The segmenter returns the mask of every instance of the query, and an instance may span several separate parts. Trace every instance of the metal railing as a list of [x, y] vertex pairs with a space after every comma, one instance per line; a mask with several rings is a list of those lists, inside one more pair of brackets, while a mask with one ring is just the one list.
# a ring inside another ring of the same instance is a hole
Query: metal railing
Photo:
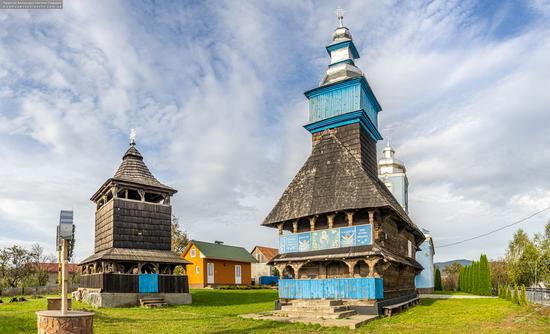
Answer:
[[550, 306], [550, 289], [536, 288], [526, 288], [526, 296], [529, 302], [532, 303]]

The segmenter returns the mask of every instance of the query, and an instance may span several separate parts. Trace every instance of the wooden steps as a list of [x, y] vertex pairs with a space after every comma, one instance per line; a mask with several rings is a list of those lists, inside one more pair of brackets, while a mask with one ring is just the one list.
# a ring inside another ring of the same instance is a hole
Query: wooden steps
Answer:
[[142, 297], [144, 298], [140, 298], [140, 303], [141, 307], [148, 308], [165, 307], [168, 305], [164, 300], [164, 298], [160, 297]]
[[409, 308], [410, 307], [416, 305], [420, 302], [420, 299], [421, 298], [417, 297], [410, 300], [400, 303], [392, 305], [384, 306], [382, 308], [384, 311], [384, 315], [388, 317], [392, 317], [392, 313], [402, 311]]
[[344, 304], [342, 300], [298, 300], [282, 306], [280, 311], [278, 312], [279, 316], [287, 317], [310, 318], [333, 319], [344, 319], [353, 316], [357, 314], [355, 310], [351, 309], [349, 305]]

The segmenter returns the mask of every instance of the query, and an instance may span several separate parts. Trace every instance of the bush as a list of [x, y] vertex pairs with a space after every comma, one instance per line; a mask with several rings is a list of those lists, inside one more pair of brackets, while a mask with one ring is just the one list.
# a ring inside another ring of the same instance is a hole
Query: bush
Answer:
[[505, 299], [509, 301], [513, 300], [512, 299], [511, 294], [511, 286], [507, 285], [506, 284]]
[[524, 285], [522, 284], [521, 288], [521, 292], [519, 298], [519, 303], [521, 306], [525, 306], [528, 305], [528, 301], [526, 295], [526, 289]]
[[441, 274], [439, 268], [436, 268], [434, 279], [434, 290], [439, 291], [443, 290], [442, 289], [442, 287]]
[[512, 302], [516, 304], [519, 304], [518, 288], [516, 283], [514, 283], [512, 295]]

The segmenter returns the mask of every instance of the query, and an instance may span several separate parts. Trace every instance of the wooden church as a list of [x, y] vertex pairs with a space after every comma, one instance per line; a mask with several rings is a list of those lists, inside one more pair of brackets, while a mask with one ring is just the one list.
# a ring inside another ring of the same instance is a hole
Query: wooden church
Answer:
[[155, 302], [173, 304], [191, 304], [191, 297], [189, 293], [187, 276], [175, 273], [176, 267], [180, 266], [180, 272], [185, 273], [185, 268], [190, 262], [183, 259], [177, 254], [171, 251], [171, 208], [170, 199], [176, 190], [159, 182], [152, 174], [143, 161], [143, 157], [137, 149], [134, 136], [132, 136], [129, 148], [124, 155], [121, 164], [113, 177], [109, 178], [90, 199], [96, 204], [95, 223], [95, 245], [94, 254], [83, 260], [80, 264], [82, 271], [77, 297], [99, 307], [110, 307], [136, 305], [146, 297], [153, 297]]
[[330, 64], [319, 86], [304, 93], [309, 102], [309, 121], [305, 128], [312, 134], [312, 152], [262, 224], [277, 229], [279, 236], [279, 254], [268, 263], [277, 268], [280, 275], [279, 288], [279, 304], [290, 307], [293, 303], [307, 307], [307, 300], [323, 299], [344, 302], [359, 313], [378, 314], [385, 307], [410, 303], [416, 300], [415, 277], [423, 268], [415, 259], [416, 250], [424, 240], [424, 234], [411, 220], [407, 213], [378, 176], [376, 143], [382, 138], [378, 128], [378, 117], [381, 107], [363, 72], [354, 64], [359, 55], [349, 30], [340, 23], [326, 49], [330, 57]]

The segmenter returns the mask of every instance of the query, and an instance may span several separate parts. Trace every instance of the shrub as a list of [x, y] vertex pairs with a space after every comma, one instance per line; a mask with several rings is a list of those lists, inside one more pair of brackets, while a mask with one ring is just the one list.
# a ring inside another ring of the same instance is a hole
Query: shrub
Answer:
[[514, 283], [512, 295], [512, 302], [516, 304], [519, 304], [518, 288], [516, 283]]
[[443, 290], [442, 289], [442, 287], [441, 274], [439, 268], [436, 268], [434, 280], [434, 290], [439, 291]]
[[528, 301], [526, 295], [526, 290], [525, 285], [522, 284], [521, 288], [521, 292], [519, 298], [519, 304], [523, 306], [524, 306], [528, 305]]

